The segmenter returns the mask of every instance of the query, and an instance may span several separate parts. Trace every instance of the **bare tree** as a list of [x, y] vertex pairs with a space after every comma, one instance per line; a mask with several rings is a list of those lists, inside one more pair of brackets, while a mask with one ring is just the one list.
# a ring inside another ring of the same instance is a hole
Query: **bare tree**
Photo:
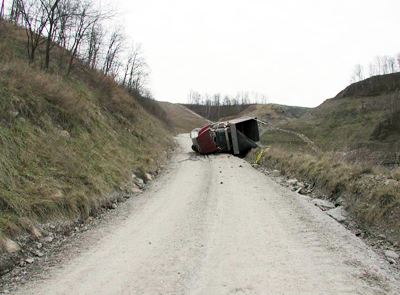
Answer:
[[59, 12], [58, 19], [57, 28], [54, 32], [54, 37], [52, 45], [53, 46], [57, 44], [60, 49], [59, 60], [59, 64], [60, 68], [64, 68], [64, 58], [67, 54], [67, 48], [69, 48], [70, 41], [72, 40], [73, 32], [74, 30], [73, 25], [77, 16], [79, 5], [79, 0], [62, 0], [59, 5]]
[[123, 44], [126, 38], [125, 37], [121, 31], [121, 28], [117, 28], [111, 33], [108, 45], [108, 47], [103, 66], [103, 73], [106, 75], [116, 76], [116, 74], [118, 71], [118, 57], [119, 53], [123, 50]]
[[40, 2], [33, 0], [18, 0], [14, 8], [21, 14], [23, 23], [26, 29], [26, 33], [28, 41], [27, 47], [30, 64], [35, 61], [35, 53], [38, 47], [46, 41], [42, 38], [42, 33], [49, 22], [46, 14]]
[[223, 105], [226, 106], [230, 106], [231, 105], [231, 101], [228, 95], [226, 95], [223, 100]]
[[95, 9], [94, 5], [92, 0], [81, 1], [83, 0], [77, 0], [77, 6], [75, 15], [72, 26], [74, 31], [72, 39], [73, 40], [72, 44], [70, 48], [71, 54], [67, 74], [71, 72], [73, 66], [73, 62], [77, 55], [80, 46], [83, 40], [86, 35], [86, 31], [95, 23], [107, 17], [107, 14]]
[[399, 72], [400, 70], [400, 52], [399, 52], [396, 57], [397, 62], [397, 66]]
[[395, 73], [396, 71], [396, 59], [393, 57], [388, 57], [387, 62], [387, 66], [389, 74], [390, 73]]
[[369, 66], [369, 77], [373, 77], [373, 76], [377, 75], [377, 69], [375, 64], [374, 63], [370, 63]]
[[98, 60], [101, 46], [103, 42], [104, 35], [104, 31], [100, 23], [95, 22], [92, 26], [90, 30], [88, 38], [89, 42], [86, 57], [86, 64], [93, 69], [97, 67]]
[[58, 22], [60, 18], [60, 14], [59, 5], [62, 0], [53, 0], [55, 1], [47, 0], [40, 0], [41, 6], [44, 10], [46, 14], [47, 18], [47, 26], [45, 26], [47, 33], [45, 53], [45, 61], [44, 68], [47, 69], [49, 68], [50, 58], [50, 51], [54, 45], [54, 37], [57, 27]]
[[17, 24], [19, 21], [21, 14], [20, 4], [20, 0], [12, 0], [12, 3], [10, 11], [10, 18], [9, 18], [12, 23]]
[[130, 91], [134, 90], [140, 93], [142, 93], [145, 88], [147, 82], [147, 78], [149, 74], [149, 68], [143, 55], [141, 44], [137, 43], [133, 43], [129, 51], [128, 55], [128, 59], [125, 65], [124, 75], [122, 84]]
[[218, 93], [213, 95], [213, 103], [212, 101], [215, 110], [216, 116], [216, 118], [220, 118], [221, 107], [220, 100], [221, 95]]
[[0, 12], [0, 19], [4, 19], [4, 14], [5, 4], [5, 0], [3, 0], [2, 3], [1, 9]]
[[375, 59], [375, 65], [377, 72], [376, 71], [377, 75], [383, 74], [382, 73], [382, 63], [383, 65], [382, 57], [380, 56], [376, 56]]
[[364, 80], [364, 76], [363, 72], [364, 72], [363, 68], [364, 67], [359, 64], [358, 64], [354, 67], [353, 72], [353, 73], [351, 77], [351, 83], [352, 83]]
[[388, 59], [389, 61], [389, 57], [388, 56], [384, 56], [381, 58], [382, 62], [381, 66], [382, 68], [382, 74], [386, 74], [390, 73], [389, 64]]
[[260, 101], [261, 104], [267, 104], [268, 102], [268, 95], [264, 94], [261, 94]]
[[188, 95], [189, 103], [189, 104], [200, 105], [202, 104], [201, 97], [200, 93], [199, 93], [196, 91], [190, 90], [189, 97]]

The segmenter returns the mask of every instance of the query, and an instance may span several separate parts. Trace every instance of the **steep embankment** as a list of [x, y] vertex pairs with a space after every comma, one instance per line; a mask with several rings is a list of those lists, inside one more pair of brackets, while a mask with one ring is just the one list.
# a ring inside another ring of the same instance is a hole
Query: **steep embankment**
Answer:
[[165, 111], [167, 119], [171, 122], [172, 126], [177, 133], [187, 133], [196, 128], [202, 127], [204, 125], [208, 122], [208, 120], [195, 113], [184, 106], [180, 104], [176, 104], [168, 102], [157, 102], [162, 108]]
[[168, 149], [172, 148], [172, 134], [166, 123], [146, 111], [142, 106], [153, 102], [143, 102], [144, 98], [132, 95], [119, 86], [110, 78], [98, 72], [86, 69], [82, 66], [70, 75], [61, 74], [54, 68], [44, 73], [40, 66], [40, 60], [35, 64], [29, 64], [25, 57], [25, 34], [23, 30], [0, 22], [0, 203], [0, 238], [20, 233], [24, 231], [36, 233], [34, 229], [41, 222], [51, 219], [61, 219], [73, 221], [95, 215], [111, 193], [118, 191], [126, 195], [130, 193], [132, 172], [140, 176], [147, 172], [154, 172], [164, 162]]

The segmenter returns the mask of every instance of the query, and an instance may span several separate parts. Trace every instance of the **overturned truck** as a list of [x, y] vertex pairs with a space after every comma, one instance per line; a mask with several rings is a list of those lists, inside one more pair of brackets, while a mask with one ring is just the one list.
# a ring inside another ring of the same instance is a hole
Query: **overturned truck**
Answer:
[[202, 154], [207, 154], [221, 152], [231, 153], [235, 155], [244, 155], [251, 149], [257, 147], [257, 143], [259, 139], [258, 122], [256, 118], [250, 117], [244, 117], [224, 122], [220, 122], [208, 124], [201, 128], [197, 128], [191, 131], [192, 147], [193, 150]]

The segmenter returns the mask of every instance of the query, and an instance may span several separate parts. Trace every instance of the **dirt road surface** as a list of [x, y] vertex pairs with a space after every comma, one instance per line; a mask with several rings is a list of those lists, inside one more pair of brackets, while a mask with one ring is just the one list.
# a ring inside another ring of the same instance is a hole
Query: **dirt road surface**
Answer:
[[45, 279], [31, 282], [15, 294], [194, 294], [400, 294], [398, 278], [387, 262], [375, 253], [341, 225], [302, 197], [281, 187], [266, 176], [254, 169], [243, 160], [229, 155], [195, 156], [190, 149], [190, 138], [186, 135], [181, 135], [177, 138], [180, 148], [165, 173], [155, 180], [144, 193], [119, 207], [118, 217], [108, 224], [85, 233], [83, 247], [71, 254], [66, 253], [64, 263], [48, 273]]

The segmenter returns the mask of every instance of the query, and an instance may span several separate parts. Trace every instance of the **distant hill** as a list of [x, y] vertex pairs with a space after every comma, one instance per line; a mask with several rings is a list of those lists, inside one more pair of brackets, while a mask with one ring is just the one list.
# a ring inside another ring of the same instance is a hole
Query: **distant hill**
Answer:
[[269, 126], [275, 127], [283, 125], [287, 123], [295, 121], [311, 109], [304, 107], [287, 106], [276, 104], [268, 104], [266, 105], [251, 105], [236, 115], [222, 118], [219, 120], [224, 121], [229, 120], [238, 117], [246, 116], [257, 117], [258, 119], [268, 123]]
[[208, 120], [204, 118], [180, 104], [175, 104], [168, 102], [158, 102], [159, 104], [165, 112], [169, 121], [172, 122], [172, 126], [177, 133], [187, 133], [194, 129], [194, 128], [201, 127], [206, 124]]
[[[337, 151], [343, 153], [349, 160], [367, 160], [374, 163], [385, 164], [394, 164], [399, 161], [400, 149], [400, 73], [373, 77], [351, 85], [342, 91], [334, 98], [326, 100], [319, 106], [306, 112], [298, 119], [279, 125], [279, 127], [304, 134], [313, 141], [320, 149], [328, 151]], [[295, 136], [272, 131], [265, 134], [262, 139], [264, 143], [271, 143], [278, 142], [291, 145], [292, 147], [299, 147], [305, 145]]]

